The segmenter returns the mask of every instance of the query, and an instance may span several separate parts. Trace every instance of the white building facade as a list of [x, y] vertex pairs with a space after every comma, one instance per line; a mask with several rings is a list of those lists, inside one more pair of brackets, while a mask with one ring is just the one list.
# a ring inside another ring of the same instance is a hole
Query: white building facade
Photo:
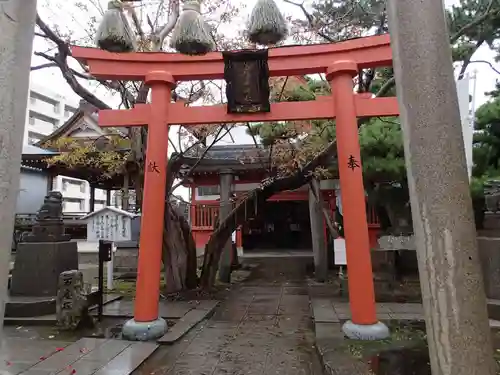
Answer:
[[24, 135], [24, 143], [32, 145], [36, 143], [56, 130], [61, 126], [78, 110], [79, 104], [79, 99], [68, 99], [63, 96], [52, 91], [46, 87], [30, 81], [30, 93], [27, 106], [26, 123]]
[[[80, 103], [79, 97], [67, 98], [51, 90], [45, 86], [30, 82], [30, 91], [27, 108], [25, 130], [23, 144], [33, 145], [52, 133], [67, 122], [78, 110]], [[90, 185], [85, 181], [64, 176], [57, 176], [53, 181], [52, 190], [60, 191], [63, 195], [63, 211], [67, 213], [78, 213], [85, 214], [90, 211]], [[95, 193], [95, 211], [105, 206], [106, 200], [106, 192], [97, 189]]]

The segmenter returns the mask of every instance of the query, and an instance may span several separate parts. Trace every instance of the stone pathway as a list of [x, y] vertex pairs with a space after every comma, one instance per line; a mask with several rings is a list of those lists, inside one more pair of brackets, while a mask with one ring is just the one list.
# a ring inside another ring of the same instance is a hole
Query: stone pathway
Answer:
[[158, 346], [154, 343], [135, 343], [119, 340], [84, 338], [74, 343], [60, 342], [48, 340], [32, 340], [9, 338], [2, 343], [0, 354], [0, 374], [5, 375], [74, 375], [128, 375], [156, 350]]
[[306, 261], [299, 259], [275, 259], [269, 258], [255, 270], [251, 278], [231, 291], [226, 301], [217, 307], [215, 314], [199, 328], [191, 332], [179, 342], [167, 348], [162, 348], [135, 373], [143, 375], [179, 375], [183, 374], [198, 375], [221, 375], [225, 374], [242, 375], [319, 375], [323, 373], [315, 351], [309, 300], [306, 283]]

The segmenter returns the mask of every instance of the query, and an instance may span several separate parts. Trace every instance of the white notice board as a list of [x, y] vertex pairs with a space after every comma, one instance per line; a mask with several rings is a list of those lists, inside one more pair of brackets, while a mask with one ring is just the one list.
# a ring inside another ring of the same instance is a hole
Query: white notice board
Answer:
[[345, 239], [340, 237], [334, 240], [334, 257], [335, 265], [347, 265], [346, 252], [346, 248]]

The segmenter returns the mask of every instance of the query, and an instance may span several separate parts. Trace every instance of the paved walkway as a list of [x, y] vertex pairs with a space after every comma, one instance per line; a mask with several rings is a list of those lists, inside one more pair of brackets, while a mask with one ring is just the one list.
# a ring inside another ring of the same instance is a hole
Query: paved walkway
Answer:
[[154, 352], [158, 346], [154, 343], [134, 343], [121, 340], [116, 340], [85, 338], [74, 343], [58, 342], [47, 340], [32, 340], [9, 338], [1, 344], [0, 361], [0, 374], [13, 375], [67, 375], [71, 374], [86, 375], [125, 375], [129, 374]]
[[263, 263], [254, 272], [250, 279], [232, 291], [226, 300], [217, 309], [213, 317], [202, 326], [171, 347], [159, 349], [155, 354], [136, 374], [173, 375], [189, 374], [194, 375], [221, 375], [225, 374], [242, 375], [318, 375], [323, 373], [315, 352], [309, 300], [305, 278], [308, 259], [275, 259], [269, 258], [264, 260], [251, 259], [253, 263]]

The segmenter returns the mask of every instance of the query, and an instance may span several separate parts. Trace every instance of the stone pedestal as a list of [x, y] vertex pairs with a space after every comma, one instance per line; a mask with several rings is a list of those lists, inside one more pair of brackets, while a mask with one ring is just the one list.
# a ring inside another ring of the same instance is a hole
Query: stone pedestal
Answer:
[[31, 242], [29, 243], [20, 243], [18, 246], [14, 268], [12, 272], [12, 277], [10, 295], [15, 296], [37, 297], [52, 296], [57, 296], [59, 274], [65, 271], [74, 270], [78, 270], [78, 254], [76, 242]]
[[326, 280], [328, 271], [328, 262], [327, 247], [324, 226], [324, 220], [321, 203], [317, 202], [317, 198], [322, 199], [319, 181], [316, 180], [309, 188], [309, 206], [310, 220], [312, 243], [315, 272], [315, 277], [318, 282], [323, 282]]
[[[231, 192], [233, 180], [232, 170], [221, 170], [220, 175], [220, 223], [229, 215], [232, 210], [231, 197]], [[219, 281], [225, 283], [229, 283], [231, 279], [231, 265], [232, 243], [230, 237], [225, 244], [220, 258], [219, 267]]]
[[120, 273], [137, 273], [138, 255], [139, 253], [138, 248], [122, 248], [118, 247], [118, 248], [114, 255], [114, 271]]
[[500, 300], [500, 238], [479, 237], [477, 238], [478, 244], [479, 254], [483, 275], [483, 279], [487, 298], [492, 299]]

